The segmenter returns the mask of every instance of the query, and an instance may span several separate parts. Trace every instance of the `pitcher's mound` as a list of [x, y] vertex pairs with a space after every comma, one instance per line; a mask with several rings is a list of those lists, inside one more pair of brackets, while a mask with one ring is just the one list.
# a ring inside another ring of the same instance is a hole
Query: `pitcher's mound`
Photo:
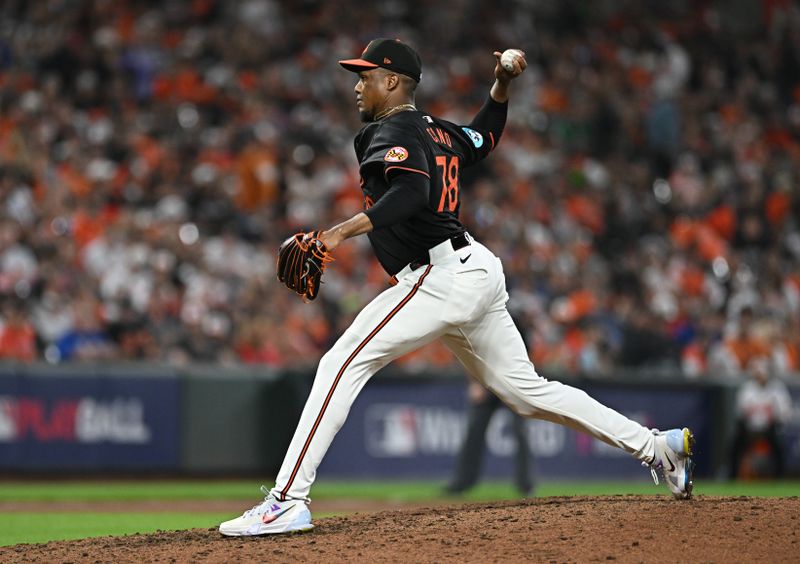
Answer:
[[378, 512], [315, 520], [316, 530], [305, 534], [248, 538], [224, 538], [213, 528], [118, 537], [109, 537], [0, 548], [0, 561], [41, 562], [298, 562], [566, 562], [583, 561], [664, 562], [685, 561], [708, 562], [796, 562], [800, 547], [800, 498], [703, 497], [680, 502], [664, 496], [616, 496], [608, 497], [562, 497], [498, 503], [454, 505]]

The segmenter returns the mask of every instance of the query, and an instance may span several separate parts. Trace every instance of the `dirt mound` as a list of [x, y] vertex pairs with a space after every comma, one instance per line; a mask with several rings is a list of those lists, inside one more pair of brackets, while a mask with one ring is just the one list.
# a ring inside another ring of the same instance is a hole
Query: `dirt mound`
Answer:
[[800, 549], [800, 498], [699, 497], [687, 502], [678, 502], [666, 497], [615, 496], [542, 498], [517, 502], [455, 505], [365, 513], [317, 520], [315, 530], [307, 534], [250, 538], [222, 538], [215, 529], [181, 531], [119, 537], [109, 537], [0, 548], [1, 562], [214, 562], [253, 561], [286, 562], [530, 562], [615, 561], [632, 562], [696, 561], [705, 562], [796, 562]]

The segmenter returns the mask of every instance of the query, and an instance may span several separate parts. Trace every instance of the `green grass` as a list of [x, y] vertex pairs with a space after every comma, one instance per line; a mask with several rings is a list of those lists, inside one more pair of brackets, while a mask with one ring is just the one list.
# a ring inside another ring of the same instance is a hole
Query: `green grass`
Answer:
[[176, 530], [215, 527], [223, 520], [231, 518], [230, 514], [202, 513], [133, 513], [129, 514], [87, 513], [40, 513], [0, 513], [0, 546], [11, 545], [22, 543], [41, 543], [53, 540], [67, 540], [109, 535], [116, 536], [154, 532], [158, 530]]
[[[204, 480], [200, 481], [116, 481], [0, 482], [0, 503], [10, 501], [124, 501], [147, 500], [216, 500], [221, 499], [257, 501], [260, 496], [258, 481], [237, 480], [233, 481]], [[441, 498], [442, 481], [397, 481], [387, 482], [365, 481], [323, 481], [316, 482], [312, 491], [312, 499], [349, 498], [417, 502]], [[543, 481], [536, 492], [538, 496], [649, 494], [665, 493], [666, 489], [646, 481], [609, 482], [603, 481]], [[714, 495], [787, 496], [800, 495], [800, 481], [766, 482], [722, 482], [699, 480], [695, 488], [695, 494]], [[464, 498], [478, 501], [483, 500], [512, 499], [518, 497], [516, 490], [506, 482], [485, 481], [467, 494]]]
[[123, 501], [146, 500], [199, 500], [222, 499], [257, 499], [260, 494], [258, 488], [260, 483], [253, 481], [181, 481], [113, 480], [111, 481], [94, 481], [16, 482], [12, 481], [0, 482], [0, 502], [9, 501]]
[[[112, 480], [114, 481], [0, 482], [0, 502], [52, 502], [210, 500], [242, 500], [242, 510], [257, 502], [260, 496], [258, 480], [134, 481]], [[0, 514], [0, 546], [21, 543], [35, 543], [53, 540], [152, 532], [158, 530], [172, 530], [213, 527], [233, 515], [212, 513], [144, 513], [13, 512]], [[313, 487], [312, 498], [318, 500], [342, 498], [417, 503], [434, 502], [445, 498], [441, 495], [442, 481], [359, 482], [355, 481], [320, 481]], [[538, 486], [537, 496], [609, 495], [628, 494], [667, 495], [665, 488], [645, 481], [633, 482], [557, 482], [545, 481]], [[714, 496], [800, 496], [800, 481], [731, 483], [700, 480], [695, 489], [696, 494]], [[519, 498], [516, 490], [509, 483], [486, 481], [461, 498], [466, 501], [487, 501]], [[328, 515], [314, 513], [317, 518]]]

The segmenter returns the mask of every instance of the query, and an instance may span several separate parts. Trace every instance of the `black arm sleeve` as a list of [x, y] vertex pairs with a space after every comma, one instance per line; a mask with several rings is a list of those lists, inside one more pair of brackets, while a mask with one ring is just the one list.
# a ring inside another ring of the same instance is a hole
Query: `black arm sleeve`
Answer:
[[369, 217], [374, 229], [390, 226], [406, 219], [427, 205], [429, 200], [430, 181], [425, 175], [414, 172], [398, 172], [391, 175], [390, 189], [371, 207], [364, 213]]
[[488, 96], [486, 101], [470, 124], [472, 128], [485, 131], [491, 134], [492, 148], [498, 143], [503, 131], [506, 122], [508, 107], [508, 101], [501, 103], [497, 102]]

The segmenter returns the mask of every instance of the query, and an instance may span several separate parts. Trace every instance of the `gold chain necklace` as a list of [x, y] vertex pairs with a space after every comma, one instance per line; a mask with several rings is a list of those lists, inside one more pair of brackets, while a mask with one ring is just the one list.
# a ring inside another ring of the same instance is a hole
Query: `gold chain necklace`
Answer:
[[374, 120], [378, 120], [398, 112], [406, 110], [411, 110], [416, 111], [416, 108], [413, 104], [407, 103], [399, 105], [383, 110], [374, 116]]

